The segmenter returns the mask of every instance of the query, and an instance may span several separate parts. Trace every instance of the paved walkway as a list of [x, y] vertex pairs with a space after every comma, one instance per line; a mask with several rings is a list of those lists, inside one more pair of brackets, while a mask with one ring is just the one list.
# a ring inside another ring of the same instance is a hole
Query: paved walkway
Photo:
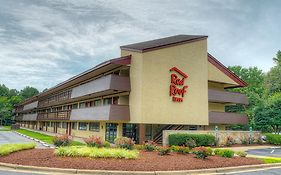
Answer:
[[36, 143], [38, 149], [39, 148], [46, 148], [43, 145], [30, 139], [26, 138], [15, 133], [11, 131], [0, 131], [0, 145], [4, 144], [19, 143]]

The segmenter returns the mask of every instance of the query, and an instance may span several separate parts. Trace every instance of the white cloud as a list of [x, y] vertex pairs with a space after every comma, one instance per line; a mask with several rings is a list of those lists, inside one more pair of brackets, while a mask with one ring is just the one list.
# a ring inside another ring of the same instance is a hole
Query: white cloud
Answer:
[[[268, 70], [272, 66], [271, 57], [276, 51], [281, 37], [277, 34], [281, 25], [276, 21], [272, 22], [272, 16], [281, 15], [273, 13], [279, 10], [272, 5], [264, 3], [262, 7], [253, 1], [241, 1], [237, 0], [225, 1], [214, 0], [210, 1], [199, 0], [179, 1], [157, 0], [153, 1], [135, 1], [123, 0], [115, 1], [67, 0], [36, 1], [26, 0], [19, 3], [8, 1], [2, 2], [0, 8], [0, 82], [10, 87], [19, 89], [29, 85], [42, 89], [52, 86], [107, 59], [119, 56], [119, 46], [126, 44], [177, 34], [204, 34], [209, 35], [209, 51], [219, 58], [226, 65], [240, 64], [244, 66], [259, 66], [264, 70]], [[270, 33], [266, 33], [267, 29], [266, 25], [270, 25]], [[266, 9], [270, 9], [270, 14]]]

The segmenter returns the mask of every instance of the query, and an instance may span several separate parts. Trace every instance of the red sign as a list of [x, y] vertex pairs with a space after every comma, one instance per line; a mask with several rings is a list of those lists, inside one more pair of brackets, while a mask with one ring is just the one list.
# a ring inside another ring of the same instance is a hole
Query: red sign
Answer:
[[170, 96], [172, 96], [172, 100], [176, 102], [183, 102], [183, 98], [185, 93], [186, 93], [188, 86], [184, 86], [184, 82], [188, 77], [188, 76], [177, 68], [175, 67], [174, 67], [170, 69], [170, 72], [178, 72], [176, 73], [180, 74], [180, 78], [177, 74], [173, 73], [171, 75], [170, 93]]

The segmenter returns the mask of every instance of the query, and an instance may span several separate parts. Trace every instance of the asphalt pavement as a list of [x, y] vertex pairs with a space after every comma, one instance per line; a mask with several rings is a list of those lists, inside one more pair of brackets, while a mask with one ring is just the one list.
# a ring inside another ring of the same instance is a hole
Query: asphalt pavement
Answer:
[[[281, 148], [276, 148], [272, 147], [274, 148], [258, 149], [248, 150], [247, 153], [251, 155], [262, 156], [273, 157], [277, 157], [281, 158]], [[281, 171], [280, 174], [281, 175]]]
[[246, 172], [236, 173], [226, 173], [226, 175], [281, 175], [281, 168], [274, 168], [272, 169], [263, 170], [253, 171]]
[[36, 143], [38, 149], [39, 148], [46, 148], [43, 145], [30, 139], [24, 137], [11, 131], [0, 131], [0, 145], [5, 144], [22, 143]]

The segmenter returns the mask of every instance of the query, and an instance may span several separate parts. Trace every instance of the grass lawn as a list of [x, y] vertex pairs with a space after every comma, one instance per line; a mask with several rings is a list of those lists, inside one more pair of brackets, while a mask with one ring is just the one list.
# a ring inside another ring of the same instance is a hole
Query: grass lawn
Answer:
[[0, 128], [0, 131], [10, 131], [11, 130], [11, 126], [2, 126], [4, 127]]
[[[24, 129], [20, 129], [16, 131], [20, 133], [31, 137], [45, 142], [51, 144], [53, 144], [53, 141], [52, 141], [54, 137], [52, 136], [51, 136], [44, 134], [32, 131], [31, 131]], [[82, 143], [77, 141], [72, 141], [71, 144], [71, 145], [75, 146], [73, 145], [86, 145]]]
[[23, 150], [31, 149], [35, 148], [36, 144], [34, 143], [26, 143], [22, 144], [5, 144], [0, 146], [0, 156], [10, 155], [9, 154], [11, 153]]
[[281, 158], [265, 157], [267, 158], [258, 158], [261, 160], [265, 163], [267, 164], [274, 163], [281, 163]]

